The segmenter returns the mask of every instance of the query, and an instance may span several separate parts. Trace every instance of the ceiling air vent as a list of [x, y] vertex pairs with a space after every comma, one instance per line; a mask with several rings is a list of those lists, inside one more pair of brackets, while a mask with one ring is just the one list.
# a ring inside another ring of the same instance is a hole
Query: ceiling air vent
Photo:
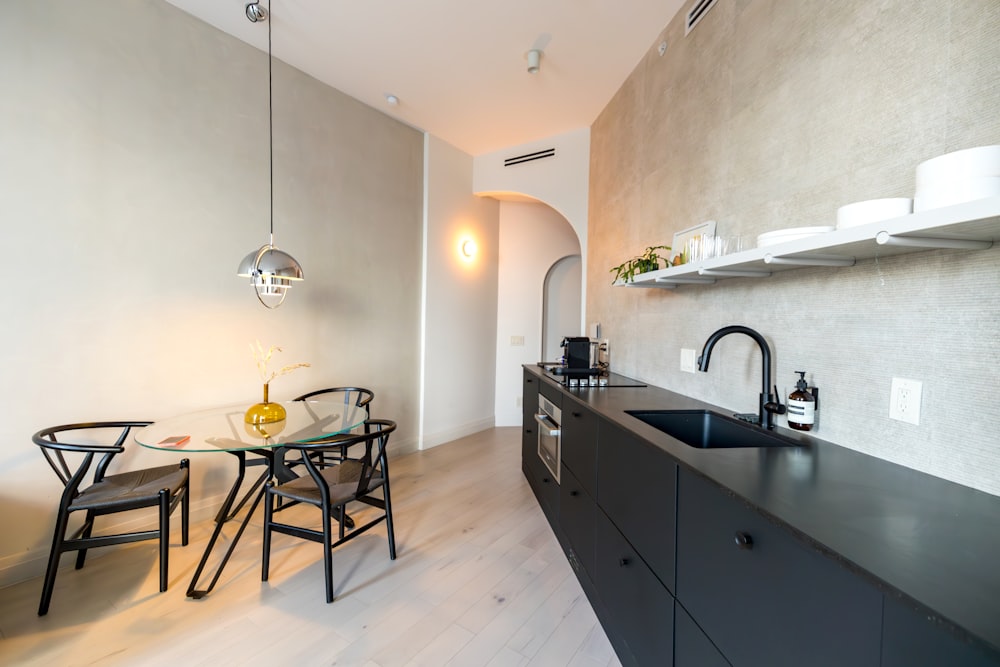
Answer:
[[516, 165], [532, 161], [556, 156], [555, 155], [555, 148], [550, 148], [544, 150], [505, 159], [504, 162], [504, 166], [507, 167]]
[[686, 24], [685, 35], [689, 34], [697, 24], [708, 12], [716, 4], [716, 0], [697, 0], [688, 13], [686, 19]]

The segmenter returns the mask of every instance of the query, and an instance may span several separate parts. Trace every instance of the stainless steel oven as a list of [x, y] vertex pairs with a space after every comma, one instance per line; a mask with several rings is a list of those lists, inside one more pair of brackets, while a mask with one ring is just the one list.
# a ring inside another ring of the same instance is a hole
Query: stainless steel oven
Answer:
[[535, 415], [535, 419], [538, 424], [538, 456], [553, 476], [558, 485], [560, 478], [561, 434], [561, 410], [540, 393], [538, 399], [538, 410]]

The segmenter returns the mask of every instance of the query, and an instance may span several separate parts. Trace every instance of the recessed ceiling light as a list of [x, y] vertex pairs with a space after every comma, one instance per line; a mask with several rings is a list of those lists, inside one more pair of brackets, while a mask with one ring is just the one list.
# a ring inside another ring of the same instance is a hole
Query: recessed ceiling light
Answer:
[[390, 93], [386, 93], [385, 98], [388, 105], [393, 106], [398, 106], [400, 101], [396, 95]]

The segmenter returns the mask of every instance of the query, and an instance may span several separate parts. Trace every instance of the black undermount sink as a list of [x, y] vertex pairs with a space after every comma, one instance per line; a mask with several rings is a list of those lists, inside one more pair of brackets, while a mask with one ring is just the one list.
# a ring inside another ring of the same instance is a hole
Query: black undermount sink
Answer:
[[740, 420], [707, 410], [629, 410], [628, 414], [692, 447], [703, 449], [725, 448], [794, 447], [802, 444]]

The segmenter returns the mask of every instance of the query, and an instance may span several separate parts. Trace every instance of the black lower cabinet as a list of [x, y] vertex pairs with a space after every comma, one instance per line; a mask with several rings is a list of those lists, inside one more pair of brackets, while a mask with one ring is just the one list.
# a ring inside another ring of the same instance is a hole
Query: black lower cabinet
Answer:
[[595, 585], [606, 616], [611, 622], [605, 624], [605, 628], [622, 664], [627, 665], [670, 667], [673, 663], [673, 629], [674, 598], [604, 514], [599, 509], [596, 513], [597, 532]]
[[560, 486], [536, 454], [534, 457], [529, 457], [527, 465], [526, 476], [542, 509], [550, 524], [554, 527], [558, 524]]
[[680, 604], [675, 603], [674, 667], [731, 667], [730, 664], [686, 612]]
[[637, 550], [669, 590], [674, 591], [675, 551], [676, 486], [677, 464], [657, 448], [608, 422], [602, 420], [599, 425], [598, 458], [598, 490], [597, 503]]
[[883, 613], [882, 667], [995, 667], [1000, 664], [1000, 654], [984, 647], [967, 643], [930, 619], [902, 602], [887, 595]]
[[809, 667], [878, 667], [880, 659], [882, 597], [876, 589], [825, 556], [809, 548], [739, 500], [703, 478], [682, 469], [678, 483], [677, 599], [732, 666]]
[[577, 562], [571, 563], [576, 571], [580, 566], [592, 580], [595, 572], [595, 518], [596, 506], [593, 500], [571, 470], [564, 465], [561, 471], [559, 510], [559, 524], [563, 534], [570, 544]]

